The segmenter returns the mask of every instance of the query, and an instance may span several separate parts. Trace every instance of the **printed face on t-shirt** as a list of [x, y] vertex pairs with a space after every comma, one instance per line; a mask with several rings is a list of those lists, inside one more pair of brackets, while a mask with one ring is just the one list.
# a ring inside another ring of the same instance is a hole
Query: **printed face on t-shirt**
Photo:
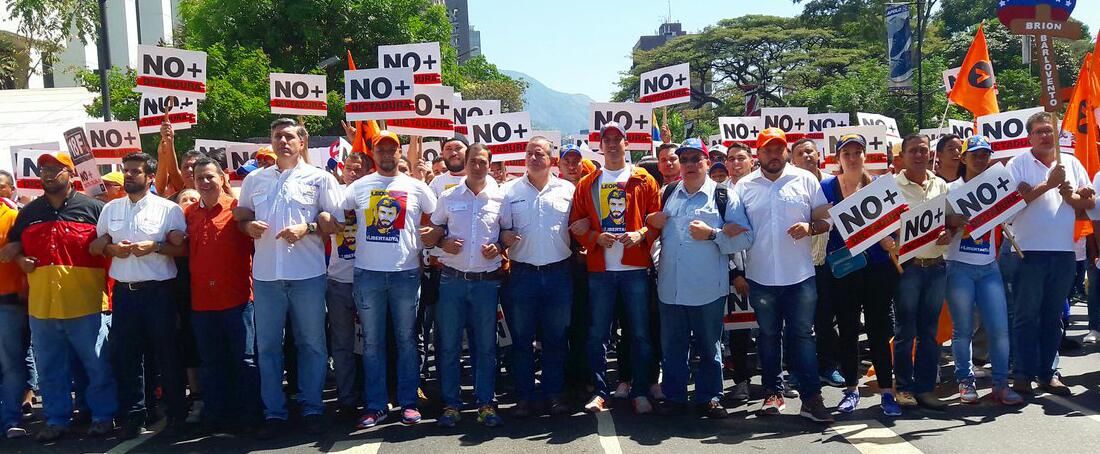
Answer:
[[612, 233], [623, 233], [626, 231], [625, 226], [625, 213], [627, 205], [626, 192], [619, 183], [602, 183], [600, 189], [601, 199], [605, 201], [601, 209], [601, 227], [605, 232]]
[[405, 212], [407, 200], [407, 194], [401, 191], [371, 190], [370, 207], [364, 211], [366, 231], [364, 240], [371, 242], [395, 243], [399, 241], [400, 230], [404, 228]]

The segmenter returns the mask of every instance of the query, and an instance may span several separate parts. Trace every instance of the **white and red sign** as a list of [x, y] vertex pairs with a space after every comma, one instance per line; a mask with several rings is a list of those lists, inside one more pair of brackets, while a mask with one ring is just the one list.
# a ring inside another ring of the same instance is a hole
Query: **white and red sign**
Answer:
[[[262, 146], [261, 144], [254, 144], [219, 140], [201, 139], [196, 139], [195, 144], [195, 149], [200, 152], [217, 160], [223, 169], [229, 177], [231, 186], [239, 188], [244, 177], [237, 174], [236, 170], [243, 165], [250, 159], [252, 154]], [[237, 146], [237, 148], [231, 151], [231, 146]]]
[[805, 137], [813, 140], [817, 146], [819, 154], [819, 168], [823, 171], [830, 174], [837, 173], [840, 169], [836, 162], [835, 157], [830, 151], [829, 147], [829, 143], [824, 134], [825, 130], [831, 128], [845, 127], [850, 125], [850, 115], [847, 113], [820, 113], [818, 114], [809, 114], [808, 119], [808, 131]]
[[881, 125], [885, 127], [888, 135], [897, 138], [901, 138], [902, 136], [898, 127], [896, 119], [878, 114], [858, 112], [856, 114], [857, 124], [866, 126], [875, 125]]
[[559, 153], [562, 141], [562, 136], [560, 131], [541, 130], [536, 130], [531, 133], [533, 137], [539, 136], [544, 137], [551, 143], [552, 147], [550, 154], [551, 158], [555, 160], [558, 158]]
[[455, 102], [453, 88], [440, 85], [416, 85], [414, 89], [415, 117], [391, 120], [387, 122], [387, 129], [395, 133], [415, 136], [448, 138], [453, 137], [455, 128], [453, 106]]
[[689, 102], [691, 98], [690, 68], [688, 63], [683, 63], [646, 72], [641, 74], [640, 79], [639, 103], [650, 104], [651, 108], [673, 105]]
[[[871, 126], [851, 126], [836, 128], [829, 128], [824, 131], [824, 139], [827, 143], [825, 160], [827, 168], [831, 165], [837, 165], [836, 156], [836, 146], [842, 136], [850, 134], [859, 134], [863, 136], [867, 143], [864, 168], [871, 170], [886, 170], [888, 166], [887, 156], [894, 144], [900, 143], [901, 139], [890, 135], [884, 125], [873, 125]], [[840, 171], [839, 166], [835, 170]]]
[[497, 347], [507, 347], [513, 344], [512, 337], [507, 323], [506, 321], [504, 312], [499, 304], [497, 310], [496, 324], [497, 342]]
[[63, 135], [76, 171], [84, 187], [86, 194], [93, 197], [103, 194], [106, 190], [104, 185], [86, 133], [83, 127], [76, 127], [65, 131]]
[[787, 139], [788, 143], [792, 143], [805, 137], [809, 131], [808, 118], [809, 117], [808, 108], [801, 107], [783, 108], [766, 108], [761, 108], [761, 117], [763, 118], [764, 128], [778, 128], [784, 131]]
[[949, 119], [947, 127], [937, 128], [930, 128], [920, 129], [919, 133], [929, 137], [931, 150], [937, 150], [940, 139], [946, 135], [953, 134], [964, 140], [968, 137], [973, 136], [975, 132], [974, 123], [961, 120]]
[[731, 311], [725, 315], [723, 319], [725, 331], [729, 331], [747, 329], [754, 329], [758, 327], [757, 319], [754, 311], [746, 299], [741, 298], [741, 296], [736, 294], [735, 287], [731, 284], [730, 289], [730, 294], [733, 295], [733, 306]]
[[345, 105], [346, 119], [350, 121], [410, 118], [415, 116], [415, 112], [413, 72], [411, 68], [393, 68], [391, 69], [366, 69], [345, 71]]
[[911, 208], [901, 215], [901, 231], [898, 262], [902, 263], [916, 256], [928, 248], [934, 246], [941, 233], [945, 231], [947, 212], [946, 214], [945, 195], [941, 195], [924, 203]]
[[[13, 163], [13, 175], [15, 179], [16, 189], [19, 196], [25, 196], [33, 199], [44, 193], [37, 161], [41, 155], [58, 153], [57, 149], [41, 149], [24, 148], [10, 150]], [[73, 181], [77, 191], [83, 191], [83, 186], [78, 177], [74, 177]]]
[[151, 95], [173, 95], [205, 100], [207, 75], [207, 56], [205, 52], [145, 45], [138, 45], [139, 64], [134, 91]]
[[1030, 145], [1026, 128], [1027, 119], [1034, 114], [1044, 111], [1042, 107], [1036, 107], [1027, 109], [1004, 112], [978, 117], [976, 120], [978, 133], [988, 139], [993, 151], [992, 159], [996, 160], [1003, 159], [1009, 159], [1030, 150]]
[[722, 145], [728, 148], [734, 144], [739, 143], [747, 146], [752, 150], [752, 154], [755, 158], [755, 153], [758, 135], [763, 128], [763, 117], [755, 116], [749, 116], [745, 117], [718, 117]]
[[598, 150], [601, 139], [600, 129], [607, 123], [615, 121], [626, 130], [627, 150], [649, 151], [652, 147], [652, 109], [650, 105], [634, 103], [590, 103], [590, 131], [588, 139], [591, 147], [593, 143]]
[[140, 153], [142, 149], [137, 123], [133, 121], [115, 121], [107, 122], [86, 123], [86, 127], [91, 147], [92, 154], [95, 158], [104, 162], [111, 162], [120, 163], [122, 157], [132, 153]]
[[279, 73], [271, 73], [269, 77], [270, 83], [270, 107], [273, 114], [326, 116], [328, 107], [327, 102], [327, 82], [324, 75]]
[[453, 105], [454, 122], [455, 126], [454, 131], [467, 136], [469, 132], [467, 125], [470, 117], [486, 115], [494, 115], [501, 111], [500, 100], [463, 100], [456, 95]]
[[143, 94], [140, 102], [139, 111], [138, 129], [140, 134], [159, 133], [166, 114], [174, 130], [190, 129], [192, 125], [197, 124], [197, 102], [194, 98], [186, 97], [179, 97], [172, 95], [155, 95]]
[[834, 225], [852, 255], [859, 254], [883, 238], [897, 230], [901, 215], [907, 208], [907, 203], [894, 178], [887, 176], [877, 179], [828, 210]]
[[9, 163], [11, 167], [9, 168], [2, 166], [0, 168], [10, 169], [14, 176], [15, 170], [18, 166], [16, 155], [16, 152], [23, 150], [60, 150], [60, 142], [42, 142], [44, 143], [39, 143], [15, 145], [10, 146], [9, 151], [10, 155], [10, 159]]
[[440, 46], [438, 42], [427, 42], [423, 43], [378, 46], [378, 60], [380, 68], [409, 68], [413, 70], [415, 85], [441, 85], [442, 61], [441, 57]]
[[955, 67], [945, 70], [943, 73], [943, 78], [945, 93], [950, 94], [954, 87], [956, 81], [961, 70], [961, 67]]
[[524, 158], [527, 143], [532, 136], [530, 116], [528, 112], [511, 113], [480, 116], [469, 118], [470, 141], [485, 144], [492, 153], [492, 162], [505, 162]]
[[954, 212], [968, 218], [967, 231], [973, 238], [981, 237], [998, 225], [1007, 221], [1025, 208], [1026, 204], [1017, 189], [1017, 183], [1003, 164], [999, 162], [992, 165], [978, 176], [949, 192], [947, 196], [949, 204]]

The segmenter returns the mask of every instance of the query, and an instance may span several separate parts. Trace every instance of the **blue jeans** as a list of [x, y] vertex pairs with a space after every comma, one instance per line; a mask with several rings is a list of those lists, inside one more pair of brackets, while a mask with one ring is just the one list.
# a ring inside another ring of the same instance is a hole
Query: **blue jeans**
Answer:
[[39, 387], [43, 400], [44, 412], [47, 424], [68, 427], [72, 423], [73, 402], [72, 398], [73, 380], [70, 371], [70, 354], [74, 354], [82, 365], [87, 374], [89, 381], [86, 391], [86, 402], [90, 408], [93, 422], [110, 421], [115, 417], [118, 409], [117, 388], [110, 361], [107, 322], [110, 316], [100, 313], [69, 319], [41, 319], [30, 317], [29, 322], [39, 376]]
[[204, 409], [203, 414], [208, 420], [220, 423], [231, 422], [238, 419], [247, 422], [257, 422], [262, 417], [259, 390], [259, 372], [256, 359], [254, 304], [250, 301], [230, 309], [211, 311], [192, 311], [191, 322], [201, 360], [199, 376], [203, 391]]
[[611, 393], [606, 378], [606, 348], [609, 340], [617, 301], [622, 302], [630, 334], [630, 357], [632, 384], [630, 398], [645, 396], [656, 379], [656, 371], [652, 370], [653, 355], [650, 338], [650, 325], [648, 307], [648, 270], [590, 272], [588, 276], [591, 317], [586, 349], [596, 394], [607, 399]]
[[[568, 262], [563, 262], [542, 270], [520, 263], [514, 263], [506, 289], [505, 311], [513, 342], [511, 348], [511, 370], [519, 401], [530, 401], [557, 397], [563, 392], [565, 360], [567, 348], [566, 333], [570, 323], [572, 300], [572, 277]], [[541, 345], [542, 371], [540, 391], [535, 391], [535, 367], [533, 343], [537, 337]]]
[[996, 261], [986, 265], [973, 265], [955, 261], [947, 261], [946, 270], [947, 281], [946, 295], [953, 324], [952, 349], [956, 366], [956, 379], [960, 382], [973, 382], [974, 378], [971, 359], [972, 353], [971, 346], [974, 333], [974, 316], [975, 306], [980, 312], [981, 320], [989, 340], [989, 358], [993, 371], [993, 382], [995, 386], [1007, 386], [1009, 354], [1009, 343], [1007, 309], [1007, 302], [999, 267]]
[[[171, 281], [141, 283], [139, 287], [132, 288], [126, 283], [114, 282], [112, 300], [113, 304], [112, 327], [114, 358], [120, 408], [127, 417], [144, 420], [147, 416], [146, 399], [155, 400], [155, 396], [146, 396], [147, 382], [158, 382], [162, 384], [168, 419], [182, 421], [187, 415], [183, 367], [177, 337], [178, 309]], [[146, 361], [154, 360], [159, 376], [146, 376]]]
[[327, 367], [327, 352], [325, 340], [325, 307], [324, 298], [327, 280], [325, 274], [304, 280], [254, 281], [255, 318], [260, 370], [261, 397], [265, 408], [264, 413], [265, 418], [286, 420], [288, 416], [283, 386], [284, 359], [283, 354], [284, 330], [288, 313], [297, 352], [299, 393], [298, 397], [303, 416], [324, 414], [322, 394]]
[[1049, 382], [1053, 376], [1053, 365], [1063, 333], [1062, 314], [1066, 299], [1071, 290], [1074, 278], [1075, 256], [1073, 252], [1025, 251], [1025, 256], [1021, 263], [1018, 279], [1018, 292], [1013, 312], [1012, 335], [1015, 339], [1013, 352], [1015, 372], [1018, 379], [1030, 380], [1036, 378], [1042, 383]]
[[[923, 393], [932, 391], [935, 387], [940, 349], [936, 339], [940, 313], [944, 304], [946, 289], [946, 267], [944, 263], [926, 267], [921, 267], [911, 263], [906, 265], [900, 277], [895, 297], [896, 321], [896, 329], [894, 343], [894, 366], [897, 391], [902, 392]], [[913, 356], [914, 344], [916, 345], [915, 362]]]
[[813, 333], [817, 295], [815, 278], [811, 277], [796, 284], [785, 286], [769, 286], [759, 284], [750, 279], [749, 301], [755, 312], [759, 326], [757, 345], [762, 371], [762, 381], [765, 394], [779, 394], [782, 389], [780, 378], [781, 370], [781, 351], [785, 350], [788, 368], [798, 381], [798, 390], [804, 399], [820, 394], [821, 386], [817, 368], [816, 346]]
[[355, 342], [357, 341], [355, 333], [356, 305], [352, 295], [353, 284], [339, 282], [330, 279], [327, 284], [325, 303], [327, 310], [327, 328], [329, 353], [332, 358], [332, 365], [338, 396], [338, 402], [341, 406], [348, 407], [358, 406], [360, 400], [355, 385], [357, 373], [362, 363], [357, 360], [355, 353]]
[[660, 303], [662, 367], [664, 371], [662, 389], [669, 402], [687, 403], [687, 388], [690, 369], [691, 352], [697, 354], [700, 359], [695, 377], [696, 392], [693, 401], [698, 404], [704, 404], [712, 400], [720, 399], [722, 392], [722, 378], [721, 337], [724, 330], [723, 318], [725, 314], [726, 296], [712, 302], [699, 306], [689, 306]]
[[20, 425], [22, 414], [21, 410], [24, 392], [27, 388], [28, 370], [25, 360], [27, 348], [25, 341], [25, 335], [28, 329], [28, 319], [26, 307], [20, 305], [2, 304], [0, 308], [0, 431]]
[[394, 272], [383, 272], [355, 269], [353, 295], [359, 317], [363, 326], [363, 367], [366, 374], [364, 388], [366, 409], [373, 411], [384, 411], [388, 408], [387, 365], [387, 316], [392, 319], [397, 357], [396, 367], [397, 393], [397, 404], [405, 408], [415, 408], [418, 402], [419, 372], [419, 358], [416, 320], [420, 283], [420, 273], [418, 269]]
[[1087, 297], [1088, 319], [1088, 329], [1094, 331], [1100, 331], [1100, 271], [1091, 263], [1087, 265], [1088, 287]]
[[492, 404], [495, 396], [495, 381], [497, 369], [497, 356], [496, 329], [498, 300], [501, 283], [495, 280], [471, 281], [444, 272], [441, 277], [439, 299], [436, 310], [436, 328], [438, 339], [439, 369], [442, 398], [445, 407], [459, 408], [461, 404], [460, 395], [460, 357], [462, 349], [462, 330], [467, 327], [474, 374], [476, 403], [479, 407]]

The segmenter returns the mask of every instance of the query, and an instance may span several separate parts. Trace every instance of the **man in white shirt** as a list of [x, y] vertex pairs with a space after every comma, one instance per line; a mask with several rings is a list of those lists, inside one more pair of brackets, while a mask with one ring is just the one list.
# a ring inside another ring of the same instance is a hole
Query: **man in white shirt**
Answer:
[[[171, 201], [148, 193], [156, 171], [155, 164], [147, 154], [135, 153], [123, 158], [124, 187], [127, 197], [116, 199], [105, 205], [97, 224], [98, 243], [94, 247], [113, 259], [110, 268], [110, 277], [114, 279], [112, 298], [112, 337], [114, 341], [114, 359], [121, 413], [125, 414], [120, 438], [129, 439], [139, 435], [147, 417], [146, 399], [156, 399], [145, 395], [145, 380], [158, 381], [158, 377], [144, 377], [143, 359], [155, 359], [160, 376], [170, 429], [177, 432], [182, 430], [188, 409], [185, 399], [182, 362], [177, 341], [177, 304], [171, 282], [178, 272], [172, 256], [183, 255], [185, 248], [179, 245], [187, 228], [182, 209]], [[170, 234], [176, 240], [168, 243]]]
[[490, 427], [502, 424], [494, 403], [497, 364], [496, 326], [499, 291], [503, 274], [500, 268], [502, 247], [499, 243], [501, 228], [511, 228], [508, 206], [503, 203], [503, 191], [487, 178], [492, 153], [482, 144], [474, 144], [466, 152], [466, 176], [459, 185], [445, 191], [431, 217], [435, 237], [446, 232], [440, 243], [442, 265], [439, 301], [436, 308], [436, 327], [438, 343], [438, 364], [444, 409], [438, 424], [452, 428], [460, 418], [460, 356], [462, 349], [462, 330], [467, 327], [474, 372], [474, 391], [478, 412], [478, 421]]
[[777, 415], [785, 408], [779, 376], [781, 372], [781, 347], [786, 350], [787, 365], [797, 380], [802, 402], [800, 415], [817, 422], [832, 422], [833, 418], [825, 407], [821, 398], [813, 326], [817, 295], [815, 277], [811, 256], [811, 236], [828, 231], [831, 227], [828, 216], [829, 205], [817, 179], [813, 174], [788, 163], [788, 151], [785, 133], [777, 128], [767, 128], [759, 134], [757, 145], [760, 167], [745, 177], [734, 187], [733, 196], [744, 204], [754, 236], [753, 246], [748, 250], [746, 277], [749, 282], [749, 301], [755, 311], [759, 325], [758, 348], [766, 397], [759, 414], [764, 415]]
[[[511, 229], [502, 232], [502, 241], [508, 250], [511, 261], [511, 274], [505, 293], [504, 307], [513, 342], [511, 349], [511, 368], [519, 400], [512, 413], [519, 418], [541, 411], [541, 404], [548, 400], [551, 415], [565, 414], [570, 410], [562, 399], [566, 348], [566, 331], [570, 323], [573, 285], [569, 260], [571, 254], [568, 222], [574, 190], [574, 185], [551, 174], [550, 154], [554, 146], [545, 137], [536, 136], [527, 143], [525, 156], [526, 174], [504, 185], [504, 202], [511, 214]], [[535, 356], [532, 343], [537, 339], [541, 344], [541, 389], [535, 390]]]
[[1010, 317], [1015, 377], [1012, 389], [1021, 394], [1033, 394], [1032, 380], [1036, 380], [1044, 392], [1068, 397], [1072, 393], [1054, 374], [1053, 365], [1062, 336], [1063, 327], [1061, 315], [1066, 299], [1070, 293], [1075, 273], [1074, 232], [1075, 211], [1091, 209], [1095, 205], [1093, 189], [1083, 166], [1073, 155], [1062, 154], [1058, 162], [1059, 146], [1056, 122], [1048, 113], [1039, 113], [1029, 118], [1026, 125], [1032, 150], [1009, 160], [1008, 170], [1018, 184], [1018, 189], [1028, 206], [1013, 219], [1012, 230], [1024, 256], [1020, 263]]
[[387, 383], [387, 318], [392, 320], [396, 354], [396, 401], [402, 408], [402, 423], [409, 425], [418, 423], [422, 417], [418, 410], [419, 358], [417, 347], [417, 328], [418, 296], [421, 284], [419, 259], [423, 246], [421, 238], [422, 219], [436, 210], [436, 197], [424, 182], [399, 172], [398, 165], [401, 158], [400, 142], [393, 132], [383, 131], [373, 140], [373, 154], [378, 166], [377, 172], [358, 180], [346, 187], [343, 208], [354, 211], [358, 228], [355, 237], [356, 246], [353, 296], [363, 329], [363, 368], [371, 375], [365, 382], [365, 408], [357, 426], [361, 428], [373, 427], [386, 418], [389, 399]]
[[276, 165], [249, 173], [242, 185], [239, 204], [234, 213], [243, 230], [255, 240], [253, 267], [256, 329], [261, 378], [261, 394], [265, 409], [266, 424], [256, 436], [260, 438], [271, 438], [285, 433], [288, 415], [283, 388], [283, 345], [286, 320], [289, 313], [297, 350], [299, 391], [298, 396], [307, 433], [318, 434], [325, 430], [321, 397], [327, 365], [324, 297], [326, 285], [325, 251], [322, 238], [336, 231], [321, 231], [317, 221], [324, 213], [343, 223], [339, 185], [332, 175], [307, 163], [303, 160], [305, 128], [292, 119], [283, 118], [274, 121], [271, 126], [272, 149], [277, 154]]

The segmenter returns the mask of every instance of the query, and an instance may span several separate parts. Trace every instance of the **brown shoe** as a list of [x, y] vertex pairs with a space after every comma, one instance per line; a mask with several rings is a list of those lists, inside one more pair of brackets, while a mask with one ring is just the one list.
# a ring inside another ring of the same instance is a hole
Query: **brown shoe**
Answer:
[[801, 409], [799, 414], [803, 417], [815, 422], [829, 424], [835, 421], [828, 409], [824, 406], [822, 396], [819, 394], [811, 397], [802, 399]]
[[1051, 394], [1058, 396], [1067, 397], [1072, 395], [1071, 390], [1066, 385], [1062, 383], [1058, 377], [1054, 377], [1047, 383], [1040, 384], [1040, 389], [1045, 392]]
[[1034, 395], [1034, 391], [1033, 389], [1031, 380], [1015, 379], [1012, 386], [1011, 385], [1012, 390], [1021, 395]]

